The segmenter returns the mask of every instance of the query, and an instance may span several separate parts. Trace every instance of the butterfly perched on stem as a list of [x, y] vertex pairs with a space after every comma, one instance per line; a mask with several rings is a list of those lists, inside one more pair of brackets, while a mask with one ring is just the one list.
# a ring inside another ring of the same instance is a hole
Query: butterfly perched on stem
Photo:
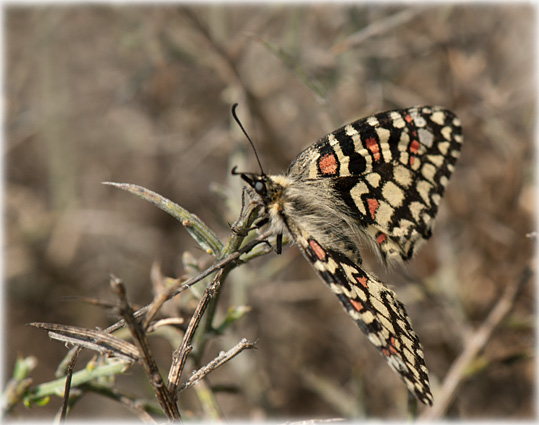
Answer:
[[344, 308], [403, 381], [411, 393], [425, 404], [432, 405], [433, 400], [422, 349], [402, 303], [396, 298], [396, 294], [374, 275], [363, 269], [360, 247], [369, 245], [384, 263], [409, 260], [421, 244], [431, 236], [433, 223], [443, 194], [460, 153], [462, 134], [460, 120], [451, 112], [439, 106], [421, 106], [407, 109], [384, 112], [348, 124], [327, 135], [298, 155], [284, 175], [266, 175], [261, 169], [260, 173], [238, 173], [252, 188], [252, 197], [264, 207], [264, 216], [280, 244], [283, 234], [288, 234], [295, 242], [314, 269], [340, 300]]

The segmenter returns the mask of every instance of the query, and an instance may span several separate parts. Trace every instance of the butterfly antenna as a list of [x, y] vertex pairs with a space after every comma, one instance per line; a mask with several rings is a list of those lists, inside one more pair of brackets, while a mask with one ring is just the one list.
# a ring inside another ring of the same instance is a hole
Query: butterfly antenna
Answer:
[[259, 158], [255, 147], [254, 144], [244, 128], [236, 113], [236, 109], [239, 103], [235, 103], [232, 107], [232, 114], [235, 120], [250, 143], [254, 152], [256, 158], [262, 175], [265, 175]]

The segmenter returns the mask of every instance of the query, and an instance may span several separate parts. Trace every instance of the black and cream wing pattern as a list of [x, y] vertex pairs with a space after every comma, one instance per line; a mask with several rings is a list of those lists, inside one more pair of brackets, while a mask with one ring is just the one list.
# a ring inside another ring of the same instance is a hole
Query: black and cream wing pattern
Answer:
[[405, 309], [392, 290], [371, 273], [363, 269], [361, 251], [368, 244], [384, 263], [408, 260], [431, 235], [433, 223], [442, 197], [459, 155], [462, 142], [462, 131], [459, 119], [444, 107], [423, 106], [384, 112], [348, 124], [327, 135], [298, 155], [284, 175], [242, 173], [242, 178], [254, 189], [253, 194], [265, 208], [265, 212], [275, 234], [288, 233], [318, 274], [337, 296], [344, 308], [414, 395], [425, 404], [432, 405], [433, 399], [429, 386], [428, 373], [419, 339], [412, 328]]

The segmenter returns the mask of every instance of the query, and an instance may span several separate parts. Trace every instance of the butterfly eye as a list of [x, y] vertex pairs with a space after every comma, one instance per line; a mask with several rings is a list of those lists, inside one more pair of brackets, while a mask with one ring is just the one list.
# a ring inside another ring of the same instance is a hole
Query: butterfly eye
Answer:
[[253, 187], [258, 194], [261, 195], [265, 195], [266, 193], [266, 185], [261, 181], [257, 181], [254, 185]]

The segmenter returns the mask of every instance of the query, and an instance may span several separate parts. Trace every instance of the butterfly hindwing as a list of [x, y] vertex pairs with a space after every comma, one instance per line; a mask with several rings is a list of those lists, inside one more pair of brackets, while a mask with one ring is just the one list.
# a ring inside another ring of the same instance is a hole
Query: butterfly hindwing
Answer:
[[301, 235], [296, 235], [296, 241], [304, 255], [323, 280], [337, 296], [344, 308], [357, 324], [373, 345], [378, 349], [389, 365], [401, 378], [412, 393], [421, 401], [428, 405], [432, 405], [433, 398], [429, 386], [428, 373], [419, 339], [413, 330], [404, 307], [397, 299], [395, 293], [376, 278], [339, 253], [325, 248], [312, 238], [307, 239]]

